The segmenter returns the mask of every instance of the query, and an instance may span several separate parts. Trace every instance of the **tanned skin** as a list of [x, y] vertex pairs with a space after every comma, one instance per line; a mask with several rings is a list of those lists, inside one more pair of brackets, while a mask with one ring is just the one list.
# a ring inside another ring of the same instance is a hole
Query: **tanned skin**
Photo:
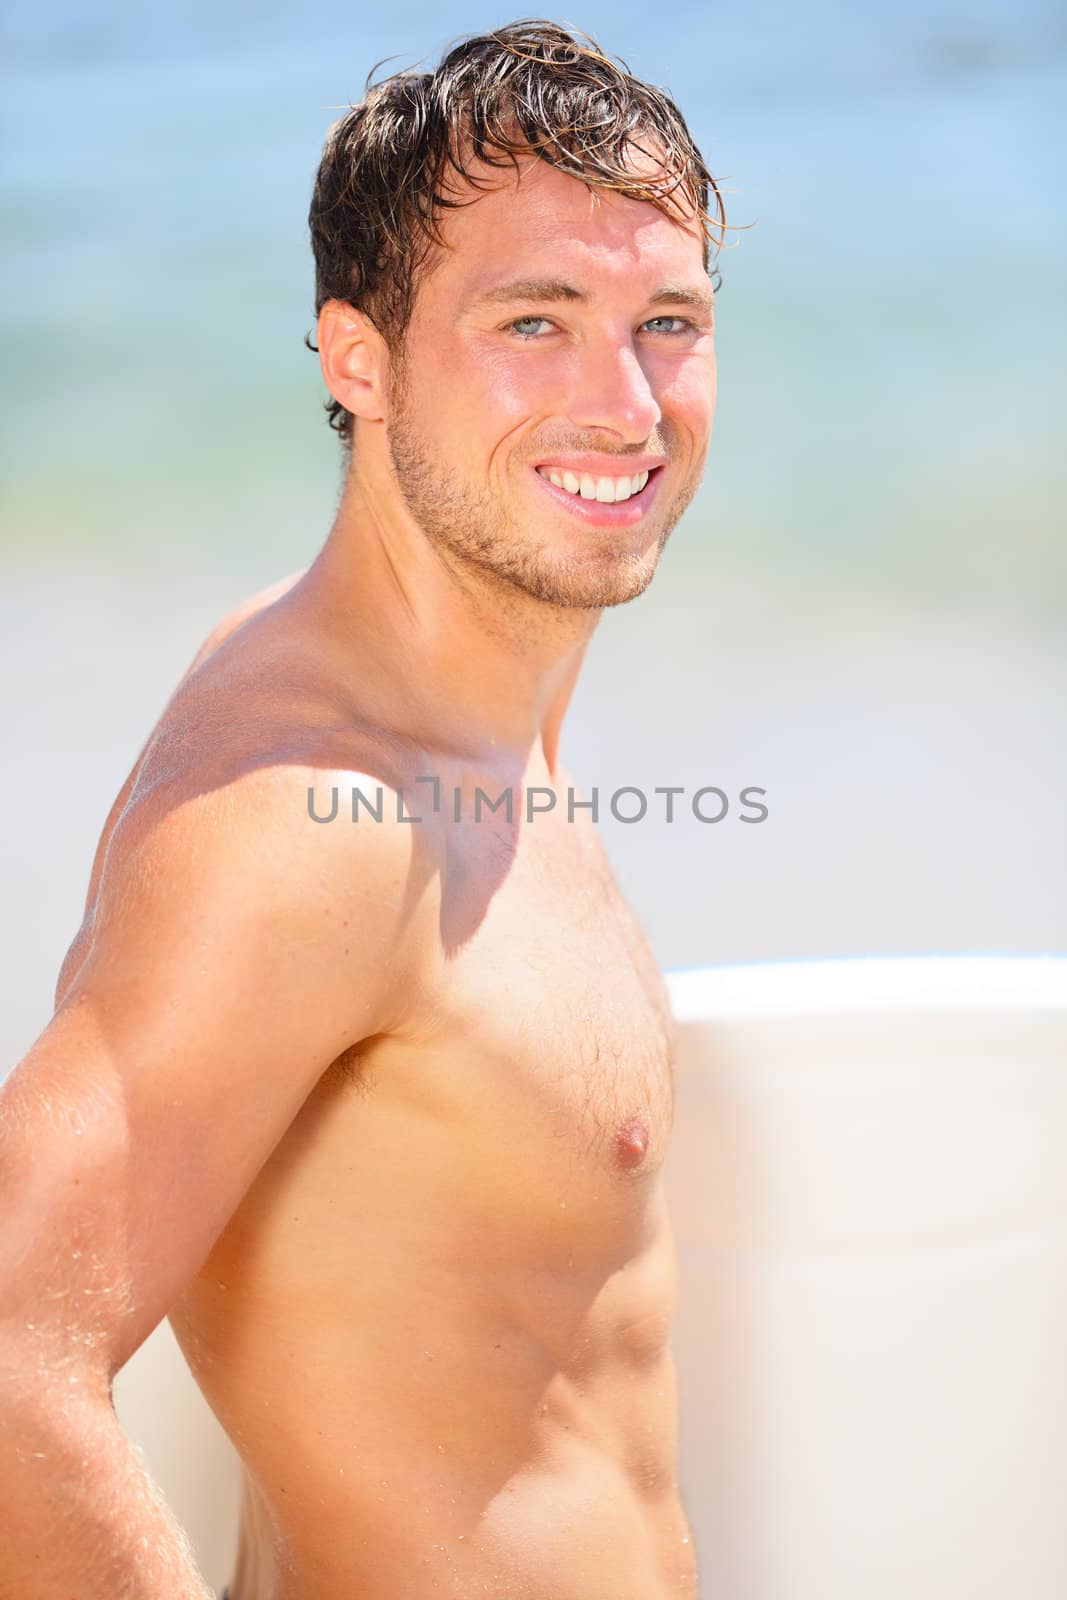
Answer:
[[[531, 158], [442, 220], [446, 244], [419, 289], [400, 364], [362, 313], [333, 300], [320, 313], [318, 337], [325, 384], [355, 417], [355, 447], [336, 521], [316, 561], [225, 619], [174, 693], [111, 811], [94, 864], [84, 922], [62, 966], [54, 1018], [0, 1093], [0, 1499], [3, 1509], [2, 1600], [201, 1600], [206, 1593], [180, 1531], [131, 1452], [109, 1402], [113, 1377], [165, 1315], [245, 1466], [235, 1600], [654, 1600], [697, 1595], [695, 1551], [676, 1476], [677, 1394], [670, 1339], [677, 1270], [661, 1175], [673, 1114], [671, 1018], [658, 968], [611, 875], [588, 810], [569, 811], [560, 727], [600, 613], [641, 593], [703, 473], [716, 399], [711, 300], [698, 223], [584, 184]], [[653, 492], [628, 524], [596, 525], [534, 469], [581, 457], [601, 474], [624, 477], [651, 458]], [[353, 787], [372, 800], [382, 786], [383, 819], [350, 821]], [[525, 816], [529, 786], [556, 794], [555, 810]], [[515, 803], [472, 819], [475, 788]], [[518, 279], [543, 285], [507, 302], [484, 295]]]

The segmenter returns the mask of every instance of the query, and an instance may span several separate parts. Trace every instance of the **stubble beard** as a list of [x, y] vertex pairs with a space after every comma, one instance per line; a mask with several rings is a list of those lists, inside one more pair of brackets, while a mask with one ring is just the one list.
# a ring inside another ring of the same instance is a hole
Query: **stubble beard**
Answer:
[[463, 483], [428, 447], [414, 416], [401, 361], [391, 364], [386, 442], [398, 487], [409, 512], [428, 539], [456, 563], [490, 579], [495, 588], [520, 593], [551, 607], [598, 610], [626, 603], [641, 594], [653, 578], [663, 546], [695, 494], [697, 483], [687, 484], [670, 505], [654, 549], [640, 552], [614, 551], [606, 529], [598, 559], [583, 561], [562, 554], [521, 531], [510, 517], [507, 506], [489, 490], [478, 491]]

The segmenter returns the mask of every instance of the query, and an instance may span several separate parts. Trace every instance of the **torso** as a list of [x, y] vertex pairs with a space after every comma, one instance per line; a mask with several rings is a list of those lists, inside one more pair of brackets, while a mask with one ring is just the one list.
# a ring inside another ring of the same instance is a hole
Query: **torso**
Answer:
[[[674, 1249], [660, 1179], [672, 1121], [671, 1021], [664, 987], [640, 931], [616, 888], [587, 811], [566, 819], [567, 774], [526, 776], [560, 791], [555, 811], [509, 828], [502, 817], [437, 825], [440, 870], [423, 910], [437, 931], [409, 1029], [367, 1041], [324, 1074], [170, 1317], [194, 1374], [240, 1452], [246, 1469], [240, 1547], [231, 1600], [474, 1600], [656, 1600], [697, 1594], [693, 1543], [675, 1477], [677, 1398], [669, 1342], [675, 1287]], [[442, 760], [435, 767], [447, 785], [470, 777]]]

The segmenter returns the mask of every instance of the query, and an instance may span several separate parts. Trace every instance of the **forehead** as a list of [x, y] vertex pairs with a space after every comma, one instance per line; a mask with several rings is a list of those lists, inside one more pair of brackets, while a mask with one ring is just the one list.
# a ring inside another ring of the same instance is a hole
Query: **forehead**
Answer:
[[[593, 189], [534, 156], [519, 159], [518, 175], [509, 162], [503, 169], [473, 160], [467, 168], [485, 188], [463, 184], [455, 193], [465, 204], [444, 211], [440, 229], [448, 249], [440, 254], [427, 286], [435, 284], [435, 294], [454, 301], [470, 301], [511, 277], [562, 276], [561, 268], [634, 282], [658, 275], [678, 276], [682, 271], [696, 283], [705, 280], [702, 230], [680, 187], [671, 197], [676, 217], [667, 216], [650, 203], [604, 189]], [[634, 172], [653, 176], [663, 170], [646, 160]]]

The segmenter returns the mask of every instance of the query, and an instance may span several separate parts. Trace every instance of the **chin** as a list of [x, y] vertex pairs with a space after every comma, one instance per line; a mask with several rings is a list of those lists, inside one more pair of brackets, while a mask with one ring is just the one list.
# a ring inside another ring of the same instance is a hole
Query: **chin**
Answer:
[[523, 586], [530, 593], [547, 603], [566, 608], [598, 610], [622, 605], [638, 597], [650, 584], [658, 566], [659, 550], [654, 553], [630, 555], [610, 564], [601, 562], [591, 566], [580, 566], [565, 561], [553, 569], [543, 569], [535, 575], [529, 574]]

